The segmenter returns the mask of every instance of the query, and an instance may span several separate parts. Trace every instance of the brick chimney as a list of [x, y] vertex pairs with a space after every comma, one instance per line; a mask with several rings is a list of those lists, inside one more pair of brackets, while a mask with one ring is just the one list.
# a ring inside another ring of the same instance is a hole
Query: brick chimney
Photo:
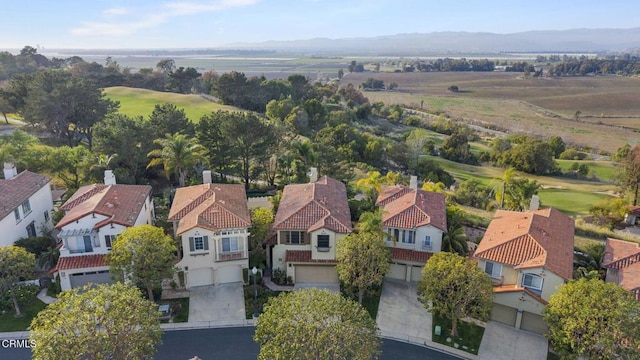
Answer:
[[16, 176], [17, 176], [17, 170], [14, 163], [10, 162], [5, 162], [4, 165], [4, 178], [8, 180]]

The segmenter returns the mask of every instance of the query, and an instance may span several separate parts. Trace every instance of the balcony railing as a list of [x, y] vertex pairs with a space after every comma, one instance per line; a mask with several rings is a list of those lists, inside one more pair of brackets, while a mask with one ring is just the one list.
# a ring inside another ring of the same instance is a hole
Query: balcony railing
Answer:
[[60, 256], [65, 256], [73, 254], [74, 255], [87, 253], [88, 254], [94, 253], [94, 249], [87, 250], [83, 249], [70, 249], [63, 247], [59, 250], [60, 252]]
[[246, 250], [238, 250], [240, 251], [221, 252], [217, 252], [216, 255], [215, 261], [217, 262], [238, 260], [248, 258], [248, 255]]

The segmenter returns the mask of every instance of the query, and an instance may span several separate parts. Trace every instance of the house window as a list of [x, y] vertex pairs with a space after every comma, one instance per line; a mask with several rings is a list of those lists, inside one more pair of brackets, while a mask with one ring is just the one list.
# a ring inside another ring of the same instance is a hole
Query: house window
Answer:
[[329, 235], [318, 235], [317, 238], [317, 250], [321, 252], [328, 252], [330, 248], [330, 239]]
[[238, 251], [238, 240], [237, 236], [232, 238], [222, 238], [222, 251], [225, 252], [231, 252]]
[[304, 244], [305, 240], [305, 233], [302, 231], [287, 231], [289, 232], [285, 232], [285, 242], [288, 244]]
[[403, 235], [402, 242], [405, 243], [410, 244], [414, 244], [415, 242], [415, 231], [409, 230], [403, 230]]
[[393, 232], [393, 236], [395, 240], [395, 242], [398, 242], [399, 240], [399, 236], [400, 232], [399, 229], [394, 229]]
[[99, 248], [101, 246], [99, 237], [97, 236], [93, 236], [93, 244], [94, 248]]
[[112, 248], [112, 242], [116, 240], [117, 235], [105, 235], [105, 242], [107, 250]]
[[204, 250], [204, 242], [203, 237], [194, 237], [194, 250]]
[[35, 237], [37, 236], [36, 234], [35, 223], [33, 220], [26, 228], [28, 236], [29, 237]]
[[523, 279], [523, 286], [531, 289], [540, 291], [542, 290], [543, 278], [537, 275], [527, 273], [529, 274], [524, 274]]
[[486, 263], [485, 261], [485, 273], [487, 273], [490, 277], [495, 278], [499, 278], [501, 277], [502, 265], [500, 264], [487, 261]]
[[422, 246], [423, 249], [428, 249], [429, 251], [432, 247], [432, 244], [431, 239], [429, 235], [426, 235], [423, 241]]
[[32, 211], [31, 210], [31, 209], [29, 200], [27, 198], [22, 204], [23, 213], [25, 216]]
[[15, 208], [14, 211], [14, 215], [17, 222], [20, 221], [21, 217], [20, 218], [20, 213], [19, 208]]
[[50, 218], [50, 216], [48, 211], [44, 211], [44, 216], [45, 222], [48, 222]]

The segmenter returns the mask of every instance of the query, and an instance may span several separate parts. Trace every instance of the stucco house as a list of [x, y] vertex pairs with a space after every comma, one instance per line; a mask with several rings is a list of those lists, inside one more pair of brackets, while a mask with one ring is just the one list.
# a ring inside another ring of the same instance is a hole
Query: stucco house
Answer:
[[553, 208], [526, 212], [519, 212], [498, 210], [494, 216], [474, 254], [480, 266], [492, 280], [494, 304], [490, 319], [518, 328], [542, 334], [548, 331], [547, 325], [543, 320], [542, 312], [551, 297], [561, 286], [572, 278], [573, 262], [574, 220]]
[[269, 255], [273, 269], [278, 269], [286, 272], [287, 276], [291, 278], [297, 286], [304, 283], [320, 283], [337, 284], [339, 281], [336, 269], [336, 242], [351, 232], [352, 228], [345, 185], [339, 181], [326, 176], [316, 180], [315, 171], [312, 170], [311, 182], [304, 184], [292, 184], [285, 186], [272, 229], [277, 233], [276, 242]]
[[640, 244], [616, 239], [608, 238], [606, 242], [604, 257], [603, 262], [603, 267], [607, 269], [606, 277], [605, 281], [615, 283], [632, 292], [637, 300], [640, 300]]
[[105, 173], [105, 183], [82, 186], [59, 208], [66, 213], [55, 228], [60, 231], [58, 236], [61, 240], [60, 257], [56, 266], [50, 272], [60, 275], [61, 290], [65, 290], [90, 283], [112, 283], [109, 267], [105, 262], [104, 256], [110, 251], [112, 243], [125, 228], [145, 224], [153, 224], [154, 215], [154, 206], [151, 194], [152, 186], [144, 185], [118, 185], [112, 172], [108, 169]]
[[440, 251], [443, 235], [447, 230], [445, 196], [438, 193], [417, 189], [417, 181], [413, 178], [409, 187], [400, 185], [383, 187], [375, 204], [383, 209], [382, 222], [383, 230], [386, 234], [385, 240], [391, 251], [392, 263], [387, 277], [397, 279], [416, 282], [422, 278], [421, 272], [426, 262], [432, 254]]
[[204, 184], [177, 189], [169, 214], [168, 220], [173, 221], [174, 233], [181, 239], [182, 257], [176, 266], [185, 276], [178, 280], [187, 288], [243, 281], [242, 269], [248, 268], [248, 239], [251, 222], [244, 186], [233, 184], [219, 184], [211, 183], [211, 172], [205, 171]]
[[11, 163], [4, 163], [4, 179], [0, 179], [0, 246], [11, 245], [20, 238], [24, 238], [43, 235], [43, 231], [52, 229], [51, 211], [53, 207], [53, 202], [50, 184], [51, 178], [25, 170], [18, 174], [15, 165]]

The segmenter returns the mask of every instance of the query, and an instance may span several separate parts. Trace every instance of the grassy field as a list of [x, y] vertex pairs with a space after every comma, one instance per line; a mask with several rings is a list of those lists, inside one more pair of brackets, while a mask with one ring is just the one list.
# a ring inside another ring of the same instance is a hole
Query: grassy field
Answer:
[[129, 116], [139, 116], [148, 117], [153, 111], [155, 104], [170, 103], [180, 108], [184, 109], [187, 116], [192, 122], [198, 122], [202, 116], [218, 110], [233, 111], [242, 111], [236, 107], [223, 105], [212, 102], [198, 95], [193, 94], [189, 95], [153, 91], [144, 89], [125, 87], [111, 87], [104, 90], [107, 98], [121, 102], [120, 103], [119, 113]]
[[30, 325], [33, 318], [42, 310], [46, 307], [46, 304], [38, 299], [34, 299], [29, 305], [21, 305], [20, 309], [22, 313], [22, 317], [16, 317], [14, 311], [9, 311], [4, 314], [0, 314], [0, 332], [25, 331]]
[[[478, 122], [495, 124], [512, 132], [537, 134], [545, 136], [560, 135], [565, 141], [612, 152], [626, 143], [637, 144], [639, 136], [635, 130], [621, 127], [640, 128], [640, 101], [640, 79], [627, 77], [606, 76], [588, 77], [524, 79], [515, 73], [475, 73], [446, 72], [442, 73], [349, 73], [342, 79], [342, 83], [359, 85], [371, 77], [387, 82], [396, 82], [399, 86], [396, 92], [364, 92], [370, 101], [418, 106], [423, 103], [425, 110], [445, 112], [452, 117]], [[450, 93], [447, 88], [454, 84], [461, 89], [458, 93]], [[574, 114], [581, 111], [577, 122]]]
[[564, 171], [568, 171], [574, 163], [582, 164], [586, 164], [589, 168], [590, 172], [588, 176], [595, 175], [599, 180], [609, 182], [613, 182], [616, 174], [620, 171], [619, 167], [616, 163], [608, 161], [599, 161], [583, 160], [579, 161], [575, 160], [556, 160], [560, 168]]

